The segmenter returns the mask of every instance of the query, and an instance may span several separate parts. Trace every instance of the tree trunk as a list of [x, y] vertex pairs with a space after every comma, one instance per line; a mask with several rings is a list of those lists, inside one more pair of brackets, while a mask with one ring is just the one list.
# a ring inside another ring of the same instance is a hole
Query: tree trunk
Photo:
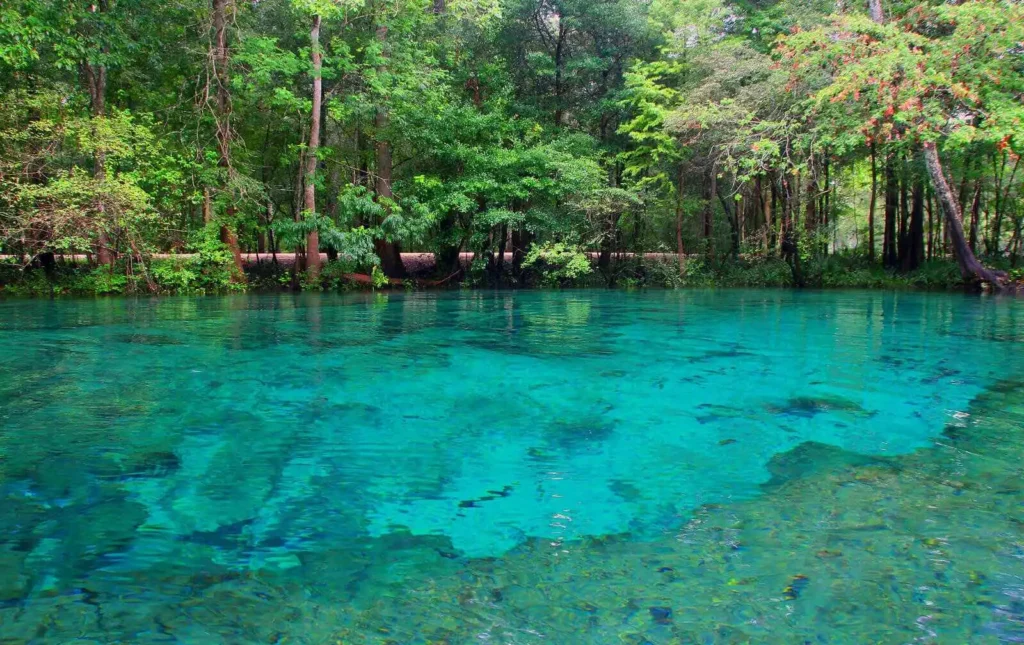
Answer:
[[906, 163], [903, 159], [903, 169], [902, 176], [900, 180], [900, 204], [898, 238], [898, 260], [901, 267], [904, 265], [908, 252], [908, 240], [909, 206]]
[[522, 276], [522, 266], [527, 249], [532, 241], [532, 235], [527, 229], [518, 229], [512, 232], [512, 271], [514, 276], [519, 280]]
[[[737, 208], [740, 248], [746, 241], [747, 237], [748, 225], [752, 219], [751, 215], [752, 211], [752, 200], [749, 199], [746, 190], [741, 190], [739, 194], [740, 198], [737, 203]], [[746, 184], [743, 189], [747, 189]]]
[[976, 179], [974, 194], [971, 205], [971, 216], [969, 228], [969, 243], [972, 253], [977, 253], [978, 241], [979, 224], [982, 186], [980, 177]]
[[[294, 222], [301, 222], [304, 196], [304, 183], [305, 161], [304, 150], [300, 150], [298, 162], [295, 171], [295, 181], [292, 198], [292, 217]], [[305, 271], [305, 245], [302, 241], [295, 246], [295, 261], [292, 265], [292, 287], [296, 289], [299, 287], [298, 273]], [[300, 139], [305, 138], [304, 129], [300, 126]]]
[[[316, 211], [315, 178], [318, 163], [318, 151], [320, 138], [322, 107], [322, 80], [321, 76], [322, 58], [319, 41], [322, 16], [314, 14], [310, 34], [313, 81], [313, 92], [309, 138], [305, 156], [304, 184], [304, 218], [315, 221]], [[321, 261], [319, 250], [319, 234], [315, 227], [306, 234], [306, 270], [314, 281], [320, 275]]]
[[[390, 202], [393, 196], [392, 187], [392, 161], [390, 144], [379, 138], [376, 143], [376, 155], [377, 169], [375, 181], [375, 188], [378, 199], [384, 202], [385, 214], [385, 220], [390, 214]], [[406, 274], [398, 243], [388, 241], [384, 237], [374, 241], [375, 250], [381, 261], [381, 268], [388, 277], [404, 277]], [[384, 109], [378, 109], [376, 119], [378, 131], [387, 126], [387, 115]]]
[[714, 206], [713, 202], [717, 193], [717, 178], [713, 163], [708, 170], [706, 190], [706, 200], [702, 220], [702, 234], [706, 244], [708, 254], [713, 253], [713, 218]]
[[871, 143], [871, 191], [868, 218], [868, 258], [873, 261], [875, 258], [875, 216], [877, 197], [877, 170], [876, 151], [875, 142]]
[[[90, 97], [91, 111], [93, 119], [102, 119], [105, 115], [105, 96], [107, 85], [107, 70], [105, 65], [101, 63], [94, 64], [86, 60], [82, 65], [82, 70]], [[114, 263], [114, 254], [110, 246], [110, 241], [105, 220], [105, 205], [101, 200], [97, 205], [98, 214], [96, 256], [99, 264], [109, 266]], [[93, 178], [100, 183], [104, 181], [106, 176], [105, 161], [105, 151], [97, 145], [94, 155]], [[105, 13], [108, 7], [107, 0], [100, 0], [92, 6], [91, 11]]]
[[683, 243], [682, 228], [684, 211], [683, 207], [684, 169], [681, 162], [677, 168], [676, 187], [676, 194], [675, 215], [677, 256], [680, 275], [684, 274], [685, 266], [685, 253]]
[[964, 234], [960, 209], [944, 173], [939, 155], [934, 142], [925, 142], [923, 146], [927, 168], [939, 203], [943, 211], [954, 255], [960, 269], [962, 277], [966, 280], [973, 279], [988, 283], [997, 290], [1002, 288], [1001, 275], [985, 267], [979, 262], [970, 248]]
[[203, 223], [205, 226], [213, 221], [212, 207], [212, 200], [210, 188], [208, 186], [204, 186], [203, 191], [202, 213]]
[[[375, 150], [377, 167], [376, 171], [375, 188], [378, 200], [383, 202], [385, 210], [385, 220], [390, 214], [390, 203], [393, 196], [392, 187], [392, 178], [393, 164], [390, 143], [383, 138], [383, 134], [388, 125], [388, 113], [382, 105], [377, 108], [375, 117], [376, 133]], [[375, 250], [381, 261], [381, 268], [388, 277], [405, 277], [406, 273], [398, 244], [383, 237], [374, 241]], [[379, 42], [383, 45], [387, 41], [388, 27], [381, 23], [377, 28], [376, 34]]]
[[[335, 162], [330, 165], [326, 177], [325, 214], [334, 222], [338, 222], [340, 203], [339, 196], [346, 182], [343, 173], [345, 169], [345, 164]], [[341, 150], [346, 148], [346, 141], [340, 123], [334, 122], [332, 128], [332, 122], [329, 118], [329, 112], [325, 111], [325, 119], [323, 124], [324, 138], [329, 149], [334, 150]]]
[[1010, 254], [1012, 268], [1017, 268], [1019, 259], [1022, 237], [1022, 224], [1024, 224], [1024, 217], [1014, 217], [1014, 232], [1008, 245], [1007, 250]]
[[[225, 180], [230, 191], [230, 178], [232, 170], [230, 150], [232, 134], [230, 122], [231, 104], [228, 82], [229, 51], [227, 41], [227, 13], [229, 0], [212, 0], [214, 37], [214, 49], [212, 57], [214, 68], [214, 77], [217, 83], [216, 94], [217, 99], [216, 130], [219, 157], [218, 164], [226, 174]], [[228, 194], [229, 205], [226, 210], [226, 221], [221, 223], [219, 231], [221, 242], [227, 245], [232, 254], [235, 268], [234, 281], [244, 281], [243, 265], [236, 233], [233, 229], [235, 222], [236, 209], [233, 203], [233, 195]]]
[[730, 225], [731, 252], [735, 258], [738, 258], [740, 247], [738, 222], [739, 214], [735, 201], [730, 208], [729, 202], [717, 189], [716, 183], [716, 192], [719, 200], [723, 208], [726, 218]]
[[872, 20], [877, 23], [882, 24], [885, 20], [881, 0], [869, 0], [868, 4], [869, 6], [869, 13]]
[[792, 200], [789, 210], [789, 214], [794, 232], [793, 239], [795, 240], [798, 234], [795, 230], [800, 226], [799, 220], [801, 209], [801, 174], [798, 168], [794, 174], [793, 185], [788, 190], [787, 199]]
[[790, 266], [795, 286], [804, 288], [805, 282], [800, 262], [799, 247], [797, 238], [794, 211], [798, 210], [798, 206], [794, 207], [793, 193], [799, 190], [798, 184], [794, 191], [784, 174], [781, 180], [782, 188], [783, 211], [782, 218], [781, 247], [782, 257]]
[[1002, 233], [1002, 224], [1005, 207], [1009, 199], [1009, 193], [1014, 182], [1021, 160], [1018, 155], [1009, 178], [1004, 184], [1003, 180], [1005, 177], [1005, 161], [1003, 172], [999, 174], [998, 182], [995, 188], [994, 211], [994, 216], [991, 231], [991, 243], [988, 250], [990, 254], [996, 255], [1000, 254], [1000, 244]]
[[564, 48], [566, 32], [563, 20], [560, 16], [558, 19], [558, 32], [555, 44], [554, 61], [555, 72], [554, 77], [554, 93], [555, 103], [554, 120], [556, 129], [562, 125], [564, 113], [563, 104], [563, 82], [563, 70]]
[[925, 249], [924, 244], [924, 187], [921, 178], [916, 178], [912, 190], [910, 213], [905, 242], [906, 248], [901, 263], [902, 271], [911, 271], [917, 269], [924, 260]]
[[829, 252], [829, 238], [831, 238], [834, 253], [836, 242], [836, 229], [832, 226], [831, 215], [831, 167], [830, 158], [827, 153], [824, 160], [824, 177], [823, 206], [821, 213], [821, 218], [827, 236], [825, 241], [823, 250], [826, 257]]
[[927, 226], [928, 227], [926, 257], [928, 260], [932, 260], [934, 256], [934, 224], [932, 202], [932, 195], [930, 190], [928, 190], [926, 198]]
[[807, 204], [805, 208], [804, 230], [809, 242], [815, 241], [812, 233], [817, 229], [819, 216], [817, 194], [820, 190], [816, 179], [812, 179], [808, 187], [808, 193]]
[[764, 201], [764, 216], [767, 233], [766, 252], [773, 254], [777, 251], [777, 244], [778, 238], [777, 234], [776, 221], [777, 188], [776, 187], [775, 178], [769, 174], [768, 176], [770, 197], [766, 197]]
[[885, 194], [885, 219], [883, 235], [883, 265], [888, 268], [895, 268], [898, 264], [898, 254], [896, 237], [897, 231], [897, 220], [899, 208], [899, 186], [895, 171], [892, 155], [886, 159], [885, 176], [886, 181]]
[[599, 250], [598, 265], [598, 269], [605, 277], [610, 287], [614, 282], [614, 277], [610, 270], [611, 259], [614, 248], [617, 244], [618, 232], [618, 223], [621, 217], [621, 213], [611, 214], [607, 219], [607, 230], [606, 234], [602, 236]]
[[499, 234], [500, 240], [498, 246], [498, 251], [495, 263], [495, 275], [496, 283], [500, 285], [503, 277], [505, 255], [507, 247], [508, 233], [507, 224], [502, 224], [499, 229]]

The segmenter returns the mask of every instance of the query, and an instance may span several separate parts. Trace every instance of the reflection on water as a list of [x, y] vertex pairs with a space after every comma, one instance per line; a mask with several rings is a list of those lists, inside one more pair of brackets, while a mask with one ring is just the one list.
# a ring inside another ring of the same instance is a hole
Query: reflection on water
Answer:
[[0, 642], [365, 643], [470, 643], [1024, 642], [1024, 515], [1020, 461], [1024, 415], [1020, 303], [948, 295], [729, 291], [717, 293], [588, 292], [4, 302], [0, 312]]

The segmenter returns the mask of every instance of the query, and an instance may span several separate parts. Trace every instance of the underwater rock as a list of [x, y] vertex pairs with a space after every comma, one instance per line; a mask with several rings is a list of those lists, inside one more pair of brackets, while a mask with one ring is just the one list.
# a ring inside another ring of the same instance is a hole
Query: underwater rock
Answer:
[[743, 357], [757, 356], [754, 353], [736, 348], [730, 349], [720, 349], [710, 350], [696, 356], [690, 357], [690, 363], [696, 363], [715, 360], [716, 359], [735, 359]]
[[957, 369], [942, 367], [936, 373], [928, 377], [922, 379], [921, 382], [925, 384], [934, 384], [944, 379], [959, 375], [961, 371]]
[[783, 591], [783, 597], [787, 600], [796, 600], [809, 583], [809, 578], [805, 575], [801, 574], [797, 574], [792, 578], [790, 582]]
[[131, 455], [125, 456], [125, 461], [132, 460], [130, 473], [126, 473], [124, 477], [139, 476], [153, 476], [157, 477], [169, 475], [177, 471], [181, 464], [179, 457], [172, 451], [160, 451], [144, 454], [133, 459]]
[[0, 605], [9, 601], [15, 602], [21, 599], [28, 588], [29, 578], [24, 571], [25, 562], [27, 553], [5, 548], [0, 550], [0, 571], [4, 571], [4, 575], [0, 576]]
[[636, 485], [627, 481], [620, 479], [613, 479], [609, 481], [609, 488], [611, 492], [627, 501], [632, 502], [642, 499], [643, 495], [643, 491]]
[[650, 614], [655, 623], [663, 625], [672, 624], [672, 610], [670, 607], [660, 606], [653, 606], [648, 609]]
[[615, 424], [597, 418], [583, 418], [578, 420], [568, 421], [556, 421], [545, 428], [544, 433], [551, 442], [561, 448], [570, 450], [583, 448], [587, 445], [604, 441], [611, 437], [615, 431]]
[[462, 509], [469, 508], [479, 508], [479, 503], [484, 502], [492, 501], [496, 499], [510, 496], [514, 490], [514, 486], [507, 485], [499, 490], [488, 490], [486, 495], [476, 498], [468, 500], [463, 500], [458, 503], [458, 508]]
[[866, 410], [856, 402], [836, 396], [799, 396], [788, 399], [781, 405], [769, 404], [764, 407], [770, 413], [781, 416], [786, 416], [811, 419], [821, 413], [843, 413], [861, 417], [868, 417], [875, 416], [875, 412]]
[[773, 476], [764, 486], [768, 488], [775, 487], [791, 481], [801, 479], [820, 472], [837, 471], [846, 468], [886, 464], [884, 458], [867, 456], [855, 453], [830, 445], [807, 440], [788, 451], [774, 455], [767, 465], [767, 469]]

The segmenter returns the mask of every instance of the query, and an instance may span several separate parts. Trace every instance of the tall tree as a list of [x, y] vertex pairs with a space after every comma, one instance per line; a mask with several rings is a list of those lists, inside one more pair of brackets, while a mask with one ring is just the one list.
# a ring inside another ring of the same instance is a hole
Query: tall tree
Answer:
[[[378, 201], [383, 208], [385, 219], [390, 216], [393, 205], [393, 164], [391, 143], [388, 139], [389, 116], [386, 96], [381, 96], [375, 110], [375, 155], [376, 159], [375, 180], [375, 190]], [[398, 242], [383, 235], [373, 242], [381, 263], [381, 268], [388, 277], [403, 277], [406, 273]], [[379, 49], [379, 64], [376, 72], [382, 79], [388, 72], [388, 3], [375, 3], [375, 12], [377, 22], [375, 32]]]
[[[214, 73], [213, 77], [216, 84], [216, 102], [215, 109], [216, 135], [218, 150], [218, 166], [222, 169], [227, 203], [223, 220], [219, 226], [220, 239], [231, 251], [235, 266], [235, 280], [244, 281], [244, 273], [240, 248], [235, 230], [237, 210], [234, 204], [232, 181], [233, 168], [231, 160], [232, 129], [231, 120], [231, 100], [229, 82], [230, 55], [228, 41], [228, 15], [233, 6], [233, 0], [212, 0], [212, 14], [213, 40], [210, 58]], [[206, 208], [210, 208], [207, 201]]]
[[[316, 222], [316, 175], [321, 126], [323, 92], [322, 79], [322, 54], [320, 48], [320, 33], [322, 18], [320, 14], [313, 14], [310, 32], [310, 45], [313, 82], [309, 139], [304, 154], [304, 218]], [[306, 268], [312, 278], [318, 277], [321, 269], [321, 262], [319, 246], [319, 231], [314, 223], [307, 234], [305, 250], [306, 260]]]
[[[107, 67], [104, 59], [110, 51], [105, 45], [101, 45], [97, 57], [92, 60], [88, 58], [81, 62], [82, 75], [85, 81], [90, 98], [91, 112], [95, 126], [106, 116]], [[106, 221], [106, 204], [99, 200], [97, 207], [100, 217], [97, 223], [97, 241], [96, 252], [98, 263], [105, 265], [111, 265], [114, 259]], [[98, 183], [106, 180], [106, 152], [101, 144], [95, 146], [93, 177]], [[99, 0], [89, 8], [92, 13], [106, 14], [108, 10], [108, 0]]]

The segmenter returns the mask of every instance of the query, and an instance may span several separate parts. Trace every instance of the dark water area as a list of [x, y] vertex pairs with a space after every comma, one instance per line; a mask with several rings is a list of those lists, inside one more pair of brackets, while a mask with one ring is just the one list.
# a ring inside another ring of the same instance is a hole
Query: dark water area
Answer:
[[950, 294], [774, 291], [655, 292], [565, 292], [323, 295], [0, 302], [0, 643], [631, 643], [1024, 643], [1024, 304], [1015, 300]]

